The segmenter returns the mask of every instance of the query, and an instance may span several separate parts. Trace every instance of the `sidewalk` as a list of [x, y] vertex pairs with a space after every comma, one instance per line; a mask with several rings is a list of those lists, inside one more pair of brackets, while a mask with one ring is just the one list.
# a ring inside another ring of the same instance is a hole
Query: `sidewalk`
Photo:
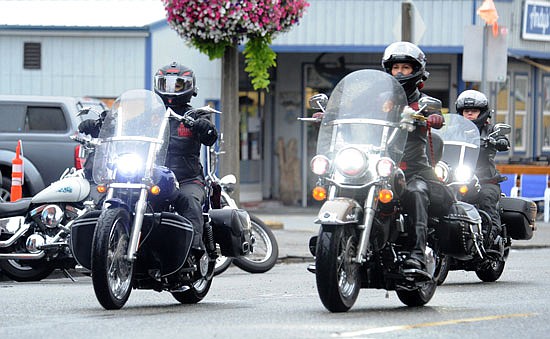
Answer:
[[[277, 239], [279, 247], [279, 259], [290, 260], [313, 260], [313, 257], [309, 251], [308, 244], [311, 237], [317, 234], [319, 227], [314, 221], [317, 215], [318, 208], [312, 208], [292, 207], [284, 206], [277, 202], [268, 201], [255, 205], [243, 207], [264, 221], [273, 231]], [[530, 240], [512, 240], [512, 249], [524, 249], [543, 248], [550, 247], [550, 223], [544, 223], [540, 217], [536, 223], [537, 229]]]

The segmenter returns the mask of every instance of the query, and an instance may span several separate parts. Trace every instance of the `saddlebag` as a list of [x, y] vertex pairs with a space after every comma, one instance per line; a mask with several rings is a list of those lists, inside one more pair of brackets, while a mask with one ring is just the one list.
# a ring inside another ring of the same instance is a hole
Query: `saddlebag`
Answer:
[[101, 212], [99, 209], [95, 211], [92, 211], [85, 214], [75, 220], [71, 228], [70, 245], [71, 250], [77, 262], [86, 269], [91, 270], [91, 252], [95, 229]]
[[475, 256], [477, 250], [475, 244], [476, 241], [481, 241], [481, 217], [473, 205], [458, 201], [452, 204], [449, 209], [449, 213], [445, 216], [440, 218], [440, 222], [435, 225], [435, 233], [439, 241], [439, 245], [442, 252], [444, 254], [460, 260], [469, 260]]
[[214, 236], [214, 240], [219, 246], [222, 255], [228, 257], [235, 257], [248, 254], [250, 250], [250, 234], [251, 224], [249, 215], [246, 211], [239, 209], [211, 209], [209, 213]]
[[536, 228], [535, 222], [537, 211], [537, 206], [535, 202], [525, 198], [502, 197], [500, 201], [501, 211], [501, 223], [506, 225], [507, 235], [516, 240], [528, 240], [532, 238], [533, 232]]

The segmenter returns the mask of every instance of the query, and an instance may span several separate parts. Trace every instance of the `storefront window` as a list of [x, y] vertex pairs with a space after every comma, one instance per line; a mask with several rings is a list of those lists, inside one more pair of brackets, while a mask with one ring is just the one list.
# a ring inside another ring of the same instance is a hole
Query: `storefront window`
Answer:
[[542, 139], [543, 146], [542, 150], [546, 152], [550, 152], [550, 75], [543, 76], [542, 85], [542, 95], [543, 93], [542, 101], [543, 123], [543, 132], [542, 130], [543, 141]]
[[526, 147], [526, 135], [525, 131], [527, 127], [527, 105], [526, 105], [528, 98], [528, 77], [524, 75], [515, 75], [514, 80], [514, 92], [513, 96], [514, 102], [514, 121], [513, 146], [516, 151], [525, 151]]

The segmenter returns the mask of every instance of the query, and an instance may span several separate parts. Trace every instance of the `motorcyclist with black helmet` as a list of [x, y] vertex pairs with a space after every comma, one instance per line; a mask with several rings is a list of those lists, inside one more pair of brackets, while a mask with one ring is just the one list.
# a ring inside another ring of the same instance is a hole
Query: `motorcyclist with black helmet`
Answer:
[[[200, 160], [201, 143], [209, 147], [216, 142], [218, 135], [215, 127], [207, 114], [200, 112], [194, 112], [189, 115], [195, 120], [192, 126], [174, 119], [170, 119], [170, 136], [166, 161], [166, 166], [172, 170], [176, 176], [180, 186], [178, 197], [175, 203], [175, 207], [177, 212], [191, 221], [195, 230], [195, 236], [192, 248], [204, 250], [202, 239], [204, 219], [202, 213], [206, 197], [204, 173]], [[162, 99], [167, 107], [182, 115], [193, 108], [189, 103], [192, 97], [197, 95], [196, 79], [193, 70], [176, 62], [172, 63], [158, 69], [154, 76], [154, 90]]]
[[478, 194], [474, 197], [467, 196], [470, 201], [476, 203], [480, 209], [486, 212], [491, 219], [492, 224], [490, 236], [493, 241], [495, 249], [499, 251], [503, 248], [503, 240], [500, 236], [501, 230], [501, 226], [500, 215], [497, 209], [501, 194], [500, 183], [503, 179], [496, 167], [495, 160], [496, 151], [508, 151], [510, 144], [506, 136], [500, 135], [496, 137], [491, 142], [487, 138], [494, 130], [494, 125], [490, 123], [491, 111], [489, 108], [487, 97], [481, 92], [474, 90], [465, 90], [457, 97], [456, 106], [457, 113], [472, 121], [477, 126], [482, 140], [480, 152], [477, 163], [475, 173], [479, 180], [481, 188]]
[[[426, 271], [426, 261], [425, 256], [428, 219], [428, 209], [430, 205], [429, 190], [429, 181], [438, 181], [435, 173], [429, 162], [427, 152], [427, 127], [419, 126], [408, 134], [403, 156], [400, 166], [404, 171], [407, 182], [407, 187], [402, 198], [402, 206], [409, 216], [408, 231], [409, 237], [410, 257], [405, 260], [405, 267]], [[382, 60], [382, 66], [385, 71], [396, 78], [402, 86], [407, 96], [409, 106], [417, 112], [419, 109], [418, 99], [427, 96], [419, 91], [430, 74], [426, 70], [426, 56], [419, 47], [409, 42], [400, 41], [390, 44], [385, 50]], [[430, 112], [422, 111], [423, 115], [427, 116], [428, 125], [437, 129], [441, 128], [444, 122], [441, 112]]]

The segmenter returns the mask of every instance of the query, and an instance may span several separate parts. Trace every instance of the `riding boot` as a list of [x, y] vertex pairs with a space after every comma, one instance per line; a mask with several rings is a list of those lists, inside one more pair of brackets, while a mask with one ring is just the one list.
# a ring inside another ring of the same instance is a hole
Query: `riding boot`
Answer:
[[409, 216], [408, 228], [409, 246], [411, 250], [410, 258], [405, 261], [406, 266], [413, 268], [425, 270], [426, 268], [426, 263], [425, 254], [427, 238], [427, 230], [428, 218], [427, 209], [429, 202], [427, 191], [427, 186], [425, 182], [420, 180], [416, 180], [408, 184], [408, 191], [406, 196], [403, 200], [403, 205]]

